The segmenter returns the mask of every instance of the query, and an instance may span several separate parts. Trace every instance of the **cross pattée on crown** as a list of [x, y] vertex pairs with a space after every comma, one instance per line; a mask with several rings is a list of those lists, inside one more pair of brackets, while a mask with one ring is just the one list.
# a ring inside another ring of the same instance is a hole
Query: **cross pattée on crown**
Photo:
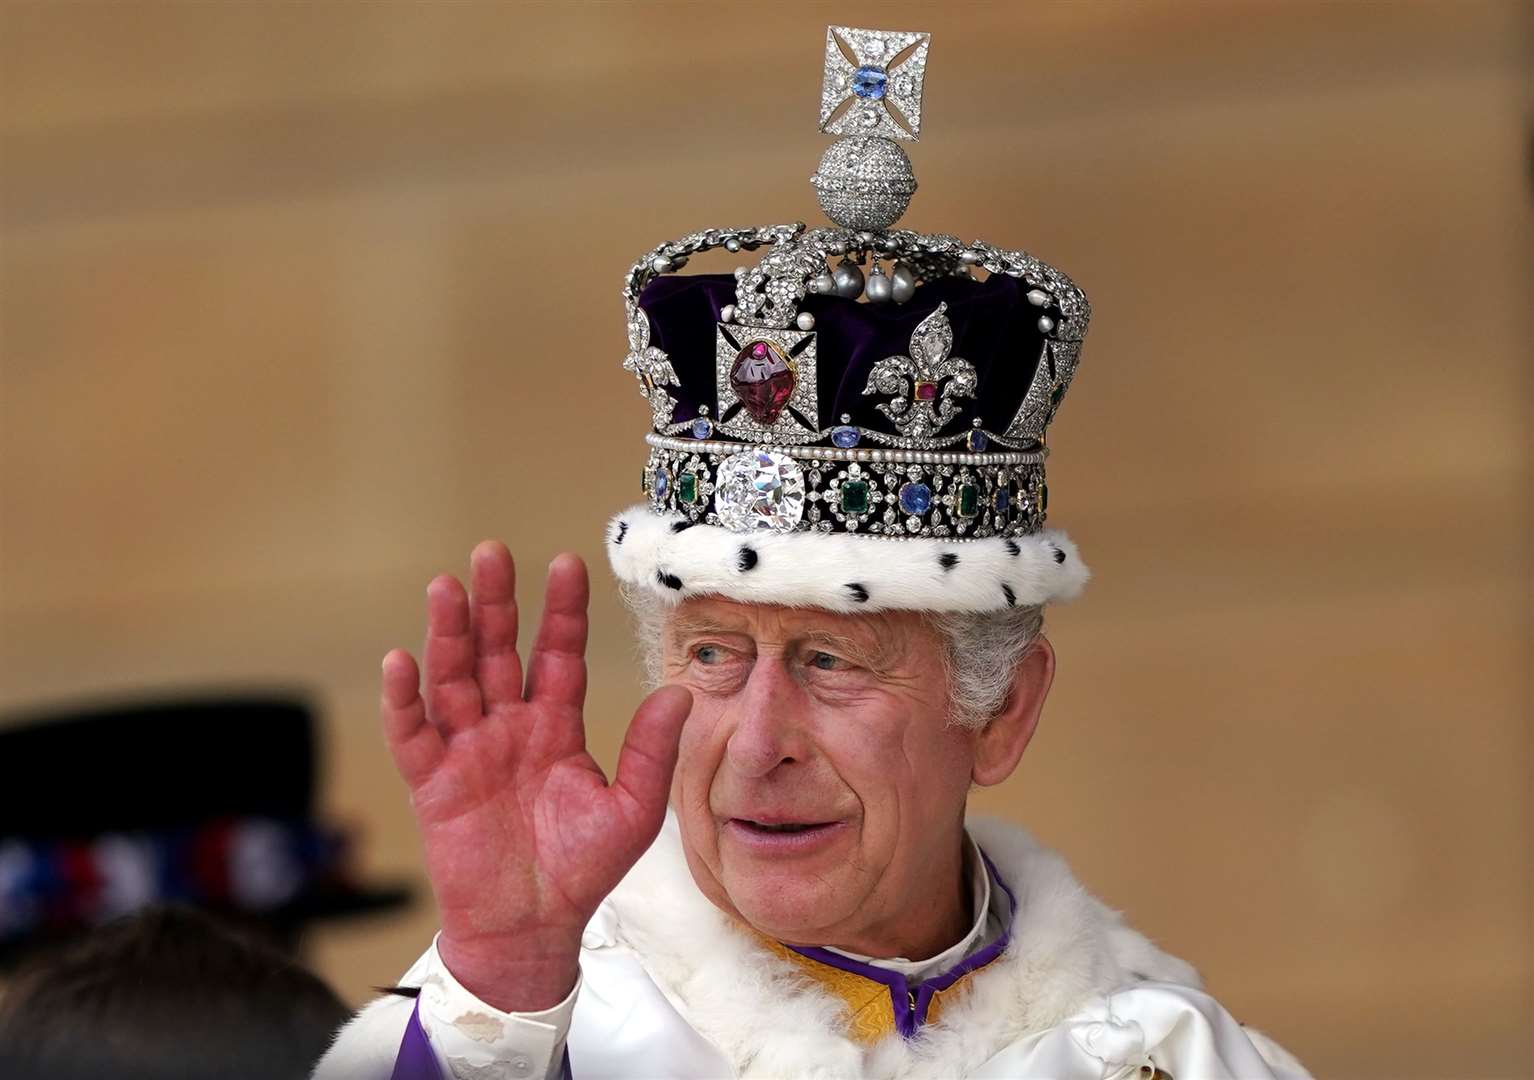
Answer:
[[820, 107], [819, 130], [834, 135], [872, 135], [912, 141], [919, 140], [923, 85], [930, 33], [922, 32], [885, 31], [835, 26], [827, 27], [824, 76]]

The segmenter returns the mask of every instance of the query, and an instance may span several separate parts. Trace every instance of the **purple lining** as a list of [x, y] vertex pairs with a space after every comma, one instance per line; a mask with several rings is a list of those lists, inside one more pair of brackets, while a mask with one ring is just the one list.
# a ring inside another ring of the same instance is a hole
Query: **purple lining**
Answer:
[[419, 999], [417, 999], [406, 1027], [390, 1080], [442, 1080], [434, 1052], [419, 1019]]
[[1010, 943], [1017, 907], [1015, 894], [1001, 877], [991, 859], [980, 849], [980, 855], [993, 884], [1001, 889], [1008, 899], [1009, 910], [1003, 931], [993, 942], [962, 960], [959, 964], [912, 987], [904, 976], [896, 972], [852, 959], [824, 948], [785, 946], [807, 958], [888, 986], [897, 1031], [905, 1038], [911, 1038], [925, 1022], [932, 999], [938, 993], [949, 988], [966, 975], [989, 964], [1001, 956]]

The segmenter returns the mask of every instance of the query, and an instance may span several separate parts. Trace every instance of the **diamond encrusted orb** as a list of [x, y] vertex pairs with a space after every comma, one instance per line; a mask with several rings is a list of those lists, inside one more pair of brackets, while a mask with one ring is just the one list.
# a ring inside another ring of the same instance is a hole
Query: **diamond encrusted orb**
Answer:
[[826, 150], [811, 181], [822, 209], [831, 220], [846, 228], [864, 230], [884, 230], [895, 224], [907, 209], [917, 186], [910, 160], [902, 148], [892, 140], [872, 135], [856, 135], [839, 139]]
[[715, 506], [722, 524], [734, 532], [766, 530], [785, 532], [793, 530], [803, 518], [806, 491], [803, 471], [798, 463], [784, 455], [764, 450], [753, 450], [730, 455], [717, 469], [714, 496]]
[[793, 394], [798, 382], [792, 366], [772, 342], [755, 340], [746, 344], [738, 353], [731, 369], [730, 386], [745, 409], [758, 424], [769, 427], [776, 421]]

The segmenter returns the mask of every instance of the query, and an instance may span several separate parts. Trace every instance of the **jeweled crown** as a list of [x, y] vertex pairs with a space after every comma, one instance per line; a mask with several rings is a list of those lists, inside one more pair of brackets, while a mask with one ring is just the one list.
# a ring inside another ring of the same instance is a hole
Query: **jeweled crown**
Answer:
[[[654, 420], [642, 484], [654, 511], [739, 532], [819, 530], [896, 538], [1021, 536], [1042, 529], [1047, 506], [1045, 433], [1074, 374], [1091, 310], [1084, 295], [1064, 274], [1022, 251], [894, 228], [917, 187], [909, 159], [896, 140], [918, 140], [930, 34], [829, 27], [820, 105], [820, 130], [842, 136], [827, 149], [811, 181], [834, 227], [808, 228], [800, 223], [700, 231], [654, 248], [636, 263], [625, 280], [629, 351], [623, 366], [636, 375]], [[692, 255], [721, 247], [732, 252], [766, 250], [760, 261], [725, 274], [677, 275]]]

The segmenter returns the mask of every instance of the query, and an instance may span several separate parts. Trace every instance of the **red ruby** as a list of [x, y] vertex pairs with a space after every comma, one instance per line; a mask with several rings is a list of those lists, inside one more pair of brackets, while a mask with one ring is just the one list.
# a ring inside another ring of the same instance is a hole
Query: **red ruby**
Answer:
[[916, 381], [914, 396], [916, 400], [925, 401], [935, 400], [937, 397], [937, 383], [925, 381]]
[[756, 341], [748, 344], [738, 353], [731, 370], [730, 381], [731, 387], [747, 412], [760, 424], [766, 426], [775, 423], [796, 388], [796, 377], [786, 358], [768, 342]]

